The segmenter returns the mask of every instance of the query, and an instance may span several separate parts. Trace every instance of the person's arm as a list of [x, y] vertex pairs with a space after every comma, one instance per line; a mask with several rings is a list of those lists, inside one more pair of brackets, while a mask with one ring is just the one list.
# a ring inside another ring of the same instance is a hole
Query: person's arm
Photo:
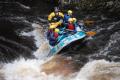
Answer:
[[51, 21], [54, 16], [55, 16], [54, 12], [50, 13], [50, 15], [48, 17], [48, 21]]
[[64, 14], [61, 12], [59, 12], [59, 15], [63, 18], [64, 18]]

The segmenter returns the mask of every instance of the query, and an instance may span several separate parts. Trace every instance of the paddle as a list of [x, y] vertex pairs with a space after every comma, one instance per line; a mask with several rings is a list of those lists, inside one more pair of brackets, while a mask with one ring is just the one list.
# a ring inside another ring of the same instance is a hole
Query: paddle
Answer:
[[94, 31], [88, 31], [87, 33], [86, 31], [87, 36], [92, 36], [96, 35], [96, 32]]
[[[86, 36], [92, 36], [96, 35], [96, 32], [94, 31], [89, 31], [85, 33], [88, 35]], [[73, 30], [66, 29], [67, 31], [71, 31], [72, 33]]]
[[[96, 22], [92, 20], [83, 20], [82, 22], [87, 25], [89, 25], [89, 26], [94, 24]], [[89, 31], [85, 33], [88, 35], [86, 36], [92, 36], [96, 35], [96, 32], [94, 31]]]

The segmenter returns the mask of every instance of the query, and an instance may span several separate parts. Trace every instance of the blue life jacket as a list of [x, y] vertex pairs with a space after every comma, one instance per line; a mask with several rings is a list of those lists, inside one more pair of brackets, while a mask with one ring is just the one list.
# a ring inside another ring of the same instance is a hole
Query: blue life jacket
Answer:
[[65, 22], [63, 23], [68, 23], [68, 19], [71, 18], [68, 14], [65, 14], [64, 17], [63, 21]]

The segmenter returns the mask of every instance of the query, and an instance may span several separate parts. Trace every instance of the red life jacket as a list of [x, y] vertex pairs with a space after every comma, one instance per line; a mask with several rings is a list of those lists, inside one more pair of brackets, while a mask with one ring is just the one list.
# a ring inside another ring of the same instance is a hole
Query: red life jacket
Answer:
[[75, 29], [74, 25], [69, 23], [67, 29], [72, 30], [74, 30]]
[[59, 36], [58, 33], [54, 32], [54, 37], [57, 38]]

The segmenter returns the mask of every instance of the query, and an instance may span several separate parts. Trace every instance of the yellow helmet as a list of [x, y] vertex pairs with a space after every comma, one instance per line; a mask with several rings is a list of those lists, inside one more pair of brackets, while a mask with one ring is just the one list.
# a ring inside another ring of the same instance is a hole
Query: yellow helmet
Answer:
[[73, 22], [73, 20], [74, 19], [70, 18], [69, 17], [68, 22]]
[[57, 28], [55, 30], [55, 32], [59, 33], [57, 32], [61, 31]]
[[50, 25], [49, 29], [54, 29], [56, 27], [54, 25]]
[[75, 18], [73, 18], [73, 22], [76, 22], [78, 20]]
[[72, 14], [74, 12], [72, 10], [68, 10], [68, 14]]

